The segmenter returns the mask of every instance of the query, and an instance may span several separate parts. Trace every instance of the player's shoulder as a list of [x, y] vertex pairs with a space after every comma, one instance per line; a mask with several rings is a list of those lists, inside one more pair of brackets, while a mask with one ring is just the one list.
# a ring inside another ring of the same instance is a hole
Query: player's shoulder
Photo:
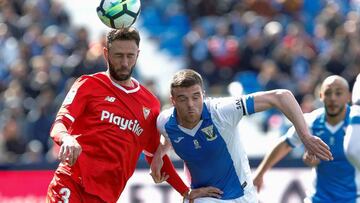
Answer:
[[207, 97], [204, 102], [208, 110], [215, 111], [221, 110], [222, 105], [223, 106], [226, 106], [232, 103], [234, 103], [236, 102], [236, 98], [232, 97]]
[[167, 108], [161, 111], [158, 117], [158, 120], [161, 120], [166, 122], [166, 121], [170, 119], [170, 118], [173, 114], [174, 110], [174, 107], [169, 107], [171, 108]]
[[350, 108], [350, 117], [360, 116], [360, 105], [352, 105]]
[[323, 108], [320, 108], [316, 109], [309, 113], [305, 113], [304, 115], [305, 121], [309, 124], [314, 123], [315, 121], [323, 116], [324, 116], [325, 112], [325, 109]]
[[92, 86], [93, 82], [93, 79], [91, 75], [82, 75], [78, 77], [75, 81], [72, 86], [73, 89], [89, 89], [91, 89], [87, 87]]
[[87, 85], [92, 85], [96, 84], [96, 78], [94, 77], [98, 77], [104, 74], [103, 72], [99, 72], [97, 73], [85, 75], [81, 75], [76, 81], [81, 82]]
[[170, 118], [173, 114], [174, 110], [174, 107], [170, 107], [172, 108], [168, 108], [161, 111], [157, 118], [157, 124], [158, 128], [162, 129], [170, 119]]
[[159, 100], [156, 95], [143, 85], [140, 83], [139, 82], [140, 89], [143, 93], [143, 94], [147, 95], [148, 98], [151, 99], [159, 101]]

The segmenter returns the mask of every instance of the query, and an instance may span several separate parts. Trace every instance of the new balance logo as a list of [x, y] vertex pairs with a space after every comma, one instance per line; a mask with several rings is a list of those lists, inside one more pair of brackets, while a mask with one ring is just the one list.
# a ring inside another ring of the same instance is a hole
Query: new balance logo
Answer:
[[179, 143], [183, 138], [184, 140], [184, 137], [179, 137], [175, 140], [174, 141], [175, 143]]
[[105, 99], [105, 101], [114, 102], [115, 101], [115, 97], [107, 96]]

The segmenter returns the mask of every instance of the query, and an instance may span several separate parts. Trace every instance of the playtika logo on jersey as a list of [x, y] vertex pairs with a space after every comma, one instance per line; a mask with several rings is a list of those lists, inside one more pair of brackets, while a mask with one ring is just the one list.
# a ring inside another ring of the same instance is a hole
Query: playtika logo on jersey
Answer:
[[107, 111], [103, 110], [101, 114], [101, 121], [105, 120], [116, 125], [118, 125], [121, 130], [125, 130], [127, 129], [133, 132], [137, 135], [140, 136], [143, 131], [143, 127], [142, 129], [138, 121], [139, 120], [131, 120], [115, 115], [114, 114]]

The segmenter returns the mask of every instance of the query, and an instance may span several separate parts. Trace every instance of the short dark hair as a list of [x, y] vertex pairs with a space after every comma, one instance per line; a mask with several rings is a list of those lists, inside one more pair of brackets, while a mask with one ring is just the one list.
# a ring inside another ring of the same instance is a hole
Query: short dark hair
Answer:
[[139, 48], [140, 38], [140, 36], [138, 31], [135, 28], [131, 27], [123, 27], [125, 28], [114, 29], [110, 31], [107, 35], [107, 48], [110, 48], [112, 42], [116, 40], [134, 40]]
[[190, 87], [194, 85], [200, 85], [200, 86], [203, 90], [203, 80], [200, 74], [197, 72], [193, 70], [189, 69], [185, 69], [175, 73], [175, 74], [172, 79], [171, 84], [171, 94], [173, 94], [173, 89], [179, 87]]

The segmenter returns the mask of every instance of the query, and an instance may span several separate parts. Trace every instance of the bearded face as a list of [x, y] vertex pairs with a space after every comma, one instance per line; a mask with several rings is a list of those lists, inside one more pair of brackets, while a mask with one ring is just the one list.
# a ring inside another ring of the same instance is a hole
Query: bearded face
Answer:
[[106, 56], [107, 59], [110, 76], [115, 80], [121, 82], [129, 80], [131, 76], [137, 60], [139, 50], [137, 45], [136, 45], [135, 41], [131, 40], [116, 40], [111, 43], [111, 46], [107, 49]]

